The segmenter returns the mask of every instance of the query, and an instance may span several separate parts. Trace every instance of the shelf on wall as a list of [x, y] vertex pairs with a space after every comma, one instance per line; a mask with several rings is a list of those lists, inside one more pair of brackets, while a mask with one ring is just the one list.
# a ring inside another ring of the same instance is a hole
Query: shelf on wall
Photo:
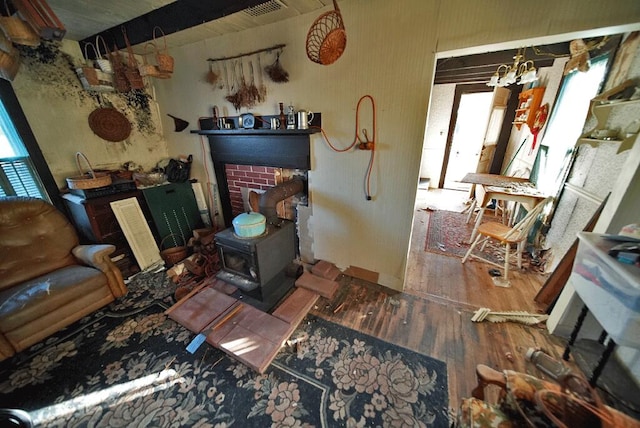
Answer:
[[612, 140], [591, 138], [587, 136], [580, 137], [578, 140], [577, 146], [587, 144], [595, 148], [604, 143], [619, 143], [617, 153], [620, 153], [631, 148], [633, 145], [637, 137], [637, 134], [632, 135], [623, 139], [618, 139]]

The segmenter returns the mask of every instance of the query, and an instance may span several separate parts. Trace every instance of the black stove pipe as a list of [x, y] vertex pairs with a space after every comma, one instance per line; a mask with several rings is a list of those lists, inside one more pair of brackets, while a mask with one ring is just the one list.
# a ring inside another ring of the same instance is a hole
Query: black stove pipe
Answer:
[[277, 185], [270, 188], [260, 196], [259, 205], [259, 210], [266, 218], [267, 224], [276, 224], [278, 219], [276, 207], [277, 203], [304, 190], [304, 181], [298, 177], [293, 177], [292, 179]]

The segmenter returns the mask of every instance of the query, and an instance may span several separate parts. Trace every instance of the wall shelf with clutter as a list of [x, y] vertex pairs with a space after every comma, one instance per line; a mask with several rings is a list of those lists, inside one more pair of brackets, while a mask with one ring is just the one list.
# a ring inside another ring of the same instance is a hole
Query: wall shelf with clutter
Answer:
[[513, 123], [519, 131], [524, 123], [531, 129], [534, 121], [536, 113], [541, 103], [544, 92], [546, 88], [542, 87], [537, 87], [522, 91], [519, 95], [519, 103]]
[[623, 83], [595, 97], [591, 100], [590, 111], [596, 121], [596, 126], [589, 131], [584, 133], [578, 140], [577, 145], [588, 144], [595, 148], [603, 143], [619, 143], [617, 153], [630, 149], [633, 145], [637, 137], [640, 130], [640, 119], [637, 119], [637, 115], [631, 114], [627, 116], [634, 119], [629, 121], [623, 129], [614, 128], [608, 129], [610, 116], [616, 110], [616, 114], [625, 109], [640, 108], [640, 88], [635, 80], [628, 80]]
[[[286, 129], [286, 125], [281, 127], [281, 120], [279, 115], [253, 115], [249, 113], [233, 116], [220, 117], [216, 120], [212, 117], [208, 117], [199, 119], [199, 129], [190, 132], [202, 135], [239, 135], [243, 134], [248, 135], [258, 135], [262, 134], [267, 135], [281, 134], [286, 135], [306, 135], [320, 132], [321, 124], [321, 113], [314, 111], [313, 116], [308, 125], [308, 129], [299, 129], [296, 123], [296, 127], [292, 129]], [[272, 125], [277, 126], [272, 129]]]

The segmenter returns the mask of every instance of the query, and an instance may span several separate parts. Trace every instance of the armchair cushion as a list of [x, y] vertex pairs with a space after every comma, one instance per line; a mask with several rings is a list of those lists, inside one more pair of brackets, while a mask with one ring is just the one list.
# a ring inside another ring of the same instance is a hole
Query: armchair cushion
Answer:
[[109, 290], [104, 288], [105, 279], [102, 273], [94, 268], [78, 265], [72, 265], [22, 283], [9, 289], [0, 291], [0, 325], [3, 331], [11, 331], [40, 317], [45, 314], [61, 307], [70, 302], [81, 298], [103, 288], [106, 296]]

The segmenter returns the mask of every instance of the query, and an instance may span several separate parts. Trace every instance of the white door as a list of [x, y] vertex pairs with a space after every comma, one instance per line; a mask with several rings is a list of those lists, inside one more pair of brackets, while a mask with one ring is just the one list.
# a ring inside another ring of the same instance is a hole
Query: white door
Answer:
[[496, 87], [494, 91], [491, 109], [478, 164], [476, 170], [477, 173], [489, 173], [495, 151], [506, 111], [507, 103], [511, 92], [508, 88]]
[[453, 132], [450, 152], [445, 174], [444, 187], [449, 189], [466, 190], [471, 189], [469, 184], [459, 182], [467, 173], [476, 171], [480, 157], [488, 121], [492, 106], [493, 92], [476, 92], [474, 93], [463, 93], [460, 99], [455, 126]]

